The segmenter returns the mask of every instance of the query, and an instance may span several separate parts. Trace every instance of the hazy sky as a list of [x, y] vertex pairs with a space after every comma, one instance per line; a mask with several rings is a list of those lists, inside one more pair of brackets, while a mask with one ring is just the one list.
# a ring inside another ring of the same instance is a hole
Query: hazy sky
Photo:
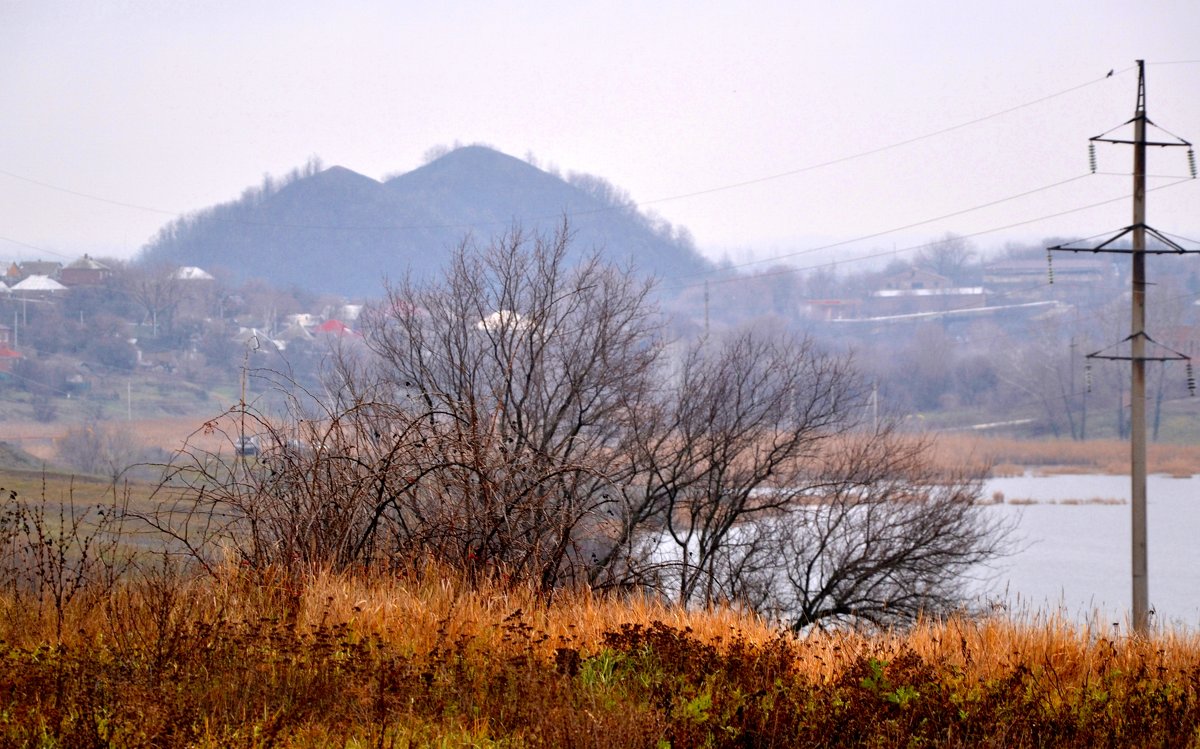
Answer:
[[[429, 147], [482, 141], [517, 157], [533, 154], [542, 166], [601, 175], [662, 216], [691, 230], [703, 252], [736, 260], [786, 255], [802, 266], [818, 255], [802, 253], [826, 243], [884, 233], [854, 246], [890, 250], [951, 232], [968, 235], [1021, 223], [971, 240], [984, 249], [1015, 239], [1099, 234], [1129, 224], [1130, 152], [1125, 146], [1099, 148], [1100, 175], [1088, 175], [1087, 139], [1130, 119], [1136, 98], [1135, 58], [1147, 59], [1148, 113], [1156, 123], [1186, 139], [1200, 142], [1200, 2], [1111, 1], [668, 3], [618, 2], [232, 2], [0, 0], [0, 259], [134, 253], [172, 216], [234, 198], [267, 173], [279, 176], [313, 156], [376, 178], [418, 167]], [[1149, 222], [1162, 230], [1200, 239], [1200, 180], [1151, 192]], [[1187, 175], [1185, 148], [1151, 152], [1152, 188]], [[1117, 202], [1051, 219], [1043, 217], [1110, 199]]]

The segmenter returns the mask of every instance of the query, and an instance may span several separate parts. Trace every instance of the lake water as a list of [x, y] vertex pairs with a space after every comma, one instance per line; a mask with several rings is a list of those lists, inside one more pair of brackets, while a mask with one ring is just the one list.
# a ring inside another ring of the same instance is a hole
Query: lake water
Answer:
[[[1094, 620], [1108, 625], [1116, 621], [1125, 629], [1131, 603], [1130, 540], [1130, 480], [1128, 476], [1094, 475], [1025, 476], [991, 479], [984, 484], [984, 498], [1002, 491], [1006, 503], [990, 506], [988, 510], [1016, 523], [1017, 553], [993, 564], [983, 588], [988, 598], [1003, 602], [1015, 613], [1059, 612], [1078, 622]], [[1152, 474], [1147, 485], [1149, 597], [1155, 623], [1200, 630], [1200, 475], [1182, 479]], [[1033, 500], [1034, 504], [1015, 504], [1022, 500]]]

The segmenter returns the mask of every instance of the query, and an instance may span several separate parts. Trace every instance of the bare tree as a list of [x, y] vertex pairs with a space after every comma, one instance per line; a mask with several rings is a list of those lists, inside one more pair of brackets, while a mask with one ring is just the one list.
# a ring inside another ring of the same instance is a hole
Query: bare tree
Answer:
[[[363, 314], [364, 346], [342, 348], [320, 392], [307, 392], [286, 375], [257, 371], [289, 404], [281, 415], [271, 416], [248, 403], [209, 423], [208, 432], [224, 436], [222, 449], [188, 447], [170, 474], [172, 485], [186, 487], [183, 503], [169, 500], [151, 522], [193, 553], [210, 557], [221, 546], [249, 566], [280, 565], [300, 569], [432, 557], [455, 564], [474, 577], [533, 581], [548, 591], [571, 580], [584, 581], [612, 531], [598, 511], [629, 471], [613, 447], [621, 443], [626, 395], [647, 388], [661, 353], [650, 283], [589, 257], [570, 269], [565, 263], [568, 236], [565, 226], [553, 236], [528, 236], [515, 229], [481, 250], [467, 241], [455, 252], [441, 281], [391, 287], [384, 302]], [[247, 434], [256, 436], [258, 455], [236, 455]]]
[[627, 394], [648, 388], [660, 354], [655, 311], [648, 298], [650, 283], [602, 263], [594, 254], [568, 270], [566, 264], [569, 236], [565, 224], [553, 236], [528, 236], [515, 229], [481, 250], [466, 242], [454, 254], [442, 282], [422, 285], [406, 282], [389, 290], [386, 303], [363, 317], [367, 344], [378, 356], [373, 381], [390, 385], [395, 401], [411, 400], [416, 411], [430, 415], [425, 435], [429, 449], [422, 479], [440, 496], [443, 508], [436, 522], [444, 542], [452, 542], [463, 565], [535, 577], [548, 588], [588, 567], [592, 534], [602, 532], [590, 519], [625, 471], [612, 451], [624, 428], [623, 410]]
[[1060, 314], [1039, 320], [1028, 326], [1020, 340], [1005, 339], [1005, 345], [994, 345], [992, 356], [1001, 388], [998, 393], [1001, 403], [1014, 412], [1037, 414], [1039, 430], [1048, 431], [1056, 437], [1065, 435], [1076, 440], [1087, 439], [1088, 385], [1085, 370], [1087, 362], [1084, 356], [1094, 345], [1085, 331], [1081, 331], [1078, 322], [1066, 319]]
[[[924, 442], [900, 438], [868, 417], [868, 391], [848, 355], [827, 352], [805, 337], [760, 328], [681, 346], [678, 361], [668, 358], [649, 284], [592, 256], [568, 268], [566, 226], [550, 237], [510, 231], [483, 249], [465, 241], [453, 254], [441, 281], [399, 283], [361, 319], [362, 344], [343, 346], [321, 387], [310, 393], [287, 377], [258, 372], [286, 395], [288, 406], [279, 417], [242, 404], [207, 426], [221, 446], [183, 453], [167, 484], [186, 487], [150, 521], [210, 565], [221, 548], [248, 565], [292, 569], [409, 563], [430, 557], [459, 567], [472, 579], [531, 582], [547, 593], [567, 584], [650, 586], [687, 605], [737, 598], [797, 625], [825, 619], [912, 617], [921, 605], [942, 609], [957, 597], [956, 574], [999, 548], [975, 511], [976, 484], [935, 474], [924, 462]], [[796, 572], [805, 559], [821, 574]], [[243, 440], [248, 433], [259, 437], [252, 451]], [[911, 602], [899, 593], [912, 580]]]
[[1153, 304], [1148, 311], [1147, 331], [1151, 333], [1156, 344], [1151, 347], [1150, 355], [1169, 358], [1151, 369], [1150, 378], [1153, 389], [1153, 409], [1151, 419], [1151, 439], [1157, 442], [1164, 420], [1164, 404], [1171, 398], [1187, 397], [1186, 381], [1180, 359], [1173, 359], [1192, 353], [1181, 349], [1190, 348], [1191, 343], [1184, 324], [1188, 317], [1187, 311], [1194, 296], [1184, 289], [1179, 279], [1167, 276], [1157, 283], [1153, 291]]
[[122, 285], [129, 297], [146, 312], [142, 323], [151, 325], [153, 337], [158, 338], [161, 329], [169, 333], [172, 327], [174, 314], [184, 299], [184, 291], [173, 267], [163, 264], [145, 266], [130, 266], [123, 270]]
[[414, 492], [425, 443], [417, 433], [423, 422], [400, 407], [343, 398], [328, 402], [278, 373], [260, 370], [253, 374], [286, 397], [289, 406], [282, 415], [270, 416], [252, 404], [238, 405], [208, 423], [173, 460], [159, 489], [159, 509], [140, 517], [173, 541], [175, 549], [189, 554], [210, 570], [227, 558], [253, 569], [276, 569], [297, 573], [387, 562], [398, 550], [394, 542], [406, 494]]
[[1006, 529], [992, 520], [978, 504], [978, 477], [937, 470], [928, 457], [930, 440], [897, 432], [894, 420], [869, 418], [869, 392], [849, 357], [820, 350], [812, 341], [787, 334], [747, 331], [718, 342], [699, 342], [689, 351], [671, 388], [656, 408], [642, 408], [639, 421], [635, 496], [653, 497], [654, 521], [641, 529], [658, 539], [659, 575], [682, 603], [706, 603], [737, 599], [800, 630], [815, 623], [888, 623], [913, 620], [920, 613], [939, 613], [963, 604], [968, 571], [1004, 550]]
[[145, 460], [147, 452], [144, 447], [131, 440], [130, 435], [99, 419], [90, 418], [82, 424], [69, 430], [58, 441], [58, 453], [60, 458], [70, 466], [88, 474], [103, 476], [114, 482], [118, 481], [125, 472], [136, 464]]
[[635, 410], [634, 444], [629, 450], [635, 461], [634, 495], [649, 498], [663, 525], [662, 542], [674, 546], [673, 588], [682, 602], [710, 602], [719, 597], [717, 567], [747, 523], [768, 513], [782, 511], [813, 490], [807, 462], [817, 454], [819, 445], [855, 425], [859, 414], [854, 410], [864, 402], [862, 386], [853, 373], [850, 358], [822, 352], [811, 341], [791, 335], [746, 331], [722, 341], [701, 341], [690, 347], [678, 372], [655, 405]]
[[841, 623], [883, 626], [913, 621], [920, 615], [940, 615], [963, 606], [981, 565], [1006, 551], [1009, 527], [978, 504], [979, 477], [935, 470], [927, 461], [928, 440], [896, 434], [889, 426], [881, 430], [846, 438], [821, 456], [817, 469], [822, 490], [787, 513], [771, 519], [759, 532], [761, 539], [751, 554], [767, 554], [779, 564], [766, 579], [773, 596], [768, 606], [795, 631]]
[[932, 242], [919, 250], [914, 261], [914, 266], [927, 268], [938, 274], [959, 282], [963, 282], [971, 268], [971, 264], [977, 254], [967, 239], [952, 233], [947, 233], [940, 239]]

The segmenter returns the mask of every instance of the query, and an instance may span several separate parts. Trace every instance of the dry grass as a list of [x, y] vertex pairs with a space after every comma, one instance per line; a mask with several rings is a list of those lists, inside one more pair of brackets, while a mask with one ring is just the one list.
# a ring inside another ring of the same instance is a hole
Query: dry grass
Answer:
[[1195, 634], [1166, 631], [1145, 639], [1120, 636], [1104, 623], [1088, 629], [1054, 616], [1022, 621], [994, 618], [920, 622], [910, 629], [879, 633], [815, 632], [795, 640], [761, 620], [729, 609], [686, 611], [648, 599], [566, 592], [547, 602], [525, 588], [471, 587], [448, 569], [428, 569], [403, 576], [318, 575], [301, 582], [235, 570], [202, 580], [154, 572], [73, 604], [61, 644], [12, 590], [0, 597], [0, 688], [6, 695], [0, 738], [5, 745], [239, 746], [685, 746], [1002, 745], [1006, 746], [1189, 745], [1200, 735], [1200, 641]]
[[[693, 633], [704, 641], [727, 638], [733, 631], [758, 644], [778, 636], [778, 631], [754, 615], [733, 609], [688, 610], [649, 596], [619, 596], [585, 591], [561, 591], [549, 602], [531, 586], [473, 588], [457, 573], [430, 567], [416, 575], [319, 574], [300, 583], [269, 571], [249, 575], [236, 570], [223, 571], [218, 578], [193, 580], [179, 589], [187, 597], [198, 597], [204, 610], [218, 612], [227, 623], [250, 624], [260, 622], [265, 612], [285, 613], [290, 625], [302, 631], [338, 621], [361, 633], [370, 633], [419, 651], [433, 649], [438, 639], [468, 637], [484, 650], [498, 647], [504, 620], [520, 611], [524, 622], [546, 637], [542, 655], [553, 655], [553, 642], [598, 643], [604, 633], [629, 622], [646, 623], [657, 622]], [[66, 644], [78, 647], [103, 634], [104, 623], [87, 610], [78, 610], [66, 630], [73, 634]], [[6, 632], [4, 640], [28, 645], [41, 641], [46, 633], [37, 625]]]
[[[200, 416], [180, 416], [148, 419], [121, 420], [108, 422], [143, 446], [161, 448], [169, 452], [179, 448], [190, 436], [193, 444], [204, 449], [214, 449], [219, 446], [219, 439], [210, 436], [206, 437], [201, 429], [207, 418]], [[80, 424], [64, 421], [45, 423], [32, 420], [6, 420], [0, 423], [0, 440], [13, 443], [41, 460], [52, 462], [57, 459], [57, 441]]]
[[[1080, 442], [1065, 440], [1018, 440], [955, 435], [945, 435], [937, 442], [936, 457], [942, 465], [990, 465], [993, 477], [1019, 475], [1031, 467], [1045, 473], [1095, 473], [1128, 474], [1130, 445], [1125, 441], [1099, 440]], [[1156, 444], [1147, 446], [1148, 471], [1176, 476], [1189, 476], [1200, 473], [1200, 445]]]
[[[80, 476], [59, 472], [30, 470], [0, 469], [0, 495], [8, 495], [11, 491], [23, 498], [41, 498], [42, 505], [63, 505], [79, 507], [116, 504], [128, 511], [139, 512], [150, 512], [156, 508], [164, 495], [157, 484], [140, 481], [121, 480], [115, 485], [110, 481], [96, 476]], [[160, 495], [158, 500], [153, 499], [157, 491]]]
[[[1096, 440], [1081, 442], [1066, 440], [1020, 440], [947, 433], [937, 439], [933, 457], [945, 467], [989, 468], [993, 477], [1020, 475], [1032, 467], [1046, 473], [1080, 473], [1087, 472], [1125, 474], [1129, 469], [1129, 446], [1126, 441]], [[188, 441], [194, 448], [216, 451], [227, 441], [220, 433], [204, 433], [203, 426], [209, 418], [200, 416], [186, 416], [135, 420], [119, 424], [141, 444], [173, 451]], [[55, 442], [74, 425], [65, 423], [44, 424], [34, 421], [4, 421], [0, 430], [0, 440], [10, 441], [43, 460], [52, 461], [56, 456]], [[1200, 445], [1184, 445], [1155, 443], [1148, 446], [1149, 471], [1177, 476], [1189, 476], [1200, 473]]]

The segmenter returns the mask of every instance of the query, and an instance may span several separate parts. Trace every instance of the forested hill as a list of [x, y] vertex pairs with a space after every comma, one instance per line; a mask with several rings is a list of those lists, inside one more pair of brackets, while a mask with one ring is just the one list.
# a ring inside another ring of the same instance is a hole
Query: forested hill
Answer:
[[166, 225], [141, 251], [140, 262], [198, 266], [210, 270], [226, 269], [237, 281], [260, 277], [275, 285], [357, 296], [380, 296], [383, 278], [399, 279], [408, 271], [421, 278], [440, 269], [449, 251], [469, 234], [480, 244], [518, 224], [525, 230], [553, 231], [567, 215], [577, 253], [599, 247], [614, 262], [632, 262], [638, 269], [667, 280], [709, 268], [707, 261], [696, 252], [686, 233], [641, 212], [626, 195], [601, 178], [574, 174], [565, 179], [484, 146], [469, 146], [453, 150], [415, 170], [382, 183], [338, 166], [322, 170], [314, 163], [279, 180], [266, 179], [261, 186], [246, 190], [240, 199], [209, 208]]

